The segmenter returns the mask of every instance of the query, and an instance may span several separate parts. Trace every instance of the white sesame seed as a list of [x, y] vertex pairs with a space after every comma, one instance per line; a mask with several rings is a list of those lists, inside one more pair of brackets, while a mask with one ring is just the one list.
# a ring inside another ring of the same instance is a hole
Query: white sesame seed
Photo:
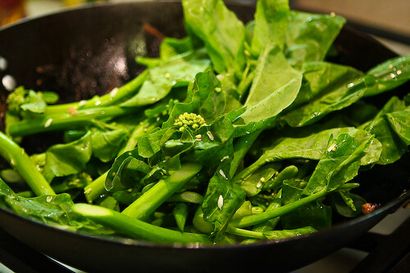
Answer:
[[220, 81], [222, 81], [224, 79], [224, 75], [223, 74], [219, 74], [215, 77]]
[[221, 210], [224, 204], [224, 199], [222, 195], [219, 195], [217, 203], [218, 208]]
[[225, 160], [229, 159], [229, 156], [227, 155], [225, 156], [219, 161], [223, 162]]
[[228, 179], [223, 170], [221, 169], [220, 168], [219, 173], [224, 179], [228, 180]]
[[49, 120], [48, 118], [44, 124], [44, 128], [48, 128], [50, 125], [51, 127], [51, 125], [53, 121], [52, 117], [51, 119], [50, 117]]
[[117, 94], [119, 89], [117, 88], [115, 88], [111, 90], [110, 95], [111, 97], [115, 97]]
[[211, 131], [207, 131], [207, 135], [211, 141], [214, 141], [214, 137]]
[[228, 180], [228, 178], [222, 169], [220, 169], [219, 172], [220, 175], [227, 180]]
[[337, 148], [337, 144], [332, 144], [327, 150], [328, 152], [332, 152], [336, 150]]

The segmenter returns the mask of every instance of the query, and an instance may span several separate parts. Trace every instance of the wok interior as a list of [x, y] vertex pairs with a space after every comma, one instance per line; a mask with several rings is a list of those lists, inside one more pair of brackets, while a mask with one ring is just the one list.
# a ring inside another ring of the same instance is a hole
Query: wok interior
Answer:
[[[153, 56], [157, 53], [160, 40], [145, 33], [142, 24], [149, 23], [167, 36], [180, 37], [184, 35], [181, 9], [178, 3], [162, 3], [162, 8], [158, 8], [158, 3], [145, 3], [144, 9], [127, 5], [120, 5], [94, 12], [90, 9], [72, 11], [54, 16], [44, 17], [34, 21], [5, 29], [0, 32], [0, 41], [8, 41], [0, 44], [0, 55], [8, 61], [8, 69], [0, 73], [12, 75], [18, 84], [36, 90], [51, 90], [59, 93], [62, 101], [68, 101], [84, 99], [109, 91], [134, 77], [142, 68], [136, 65], [135, 57], [140, 54]], [[358, 192], [371, 202], [382, 204], [395, 199], [404, 191], [410, 188], [410, 171], [408, 167], [409, 156], [407, 155], [394, 165], [386, 166], [377, 166], [359, 176], [356, 181], [362, 183]], [[393, 57], [393, 53], [374, 41], [345, 27], [335, 44], [339, 54], [335, 61], [364, 70], [388, 58]], [[38, 151], [57, 141], [59, 134], [27, 137], [22, 144], [29, 153]], [[253, 15], [253, 8], [242, 6], [233, 6], [233, 8], [244, 21], [248, 21]], [[2, 118], [6, 109], [5, 104], [8, 91], [0, 89], [0, 128], [3, 128]], [[400, 88], [401, 92], [409, 91], [408, 84]]]

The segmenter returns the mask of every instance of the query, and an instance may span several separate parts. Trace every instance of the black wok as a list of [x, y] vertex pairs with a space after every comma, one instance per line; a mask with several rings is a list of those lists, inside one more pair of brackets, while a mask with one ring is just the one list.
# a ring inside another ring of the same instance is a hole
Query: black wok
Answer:
[[[91, 272], [123, 272], [127, 271], [152, 272], [241, 272], [255, 270], [275, 272], [295, 269], [327, 255], [353, 241], [409, 199], [410, 179], [409, 156], [391, 166], [378, 167], [360, 177], [360, 193], [369, 201], [382, 205], [373, 213], [348, 221], [342, 221], [331, 228], [310, 235], [278, 242], [266, 242], [245, 246], [190, 247], [157, 245], [128, 239], [104, 238], [60, 230], [37, 222], [19, 217], [7, 210], [0, 209], [0, 227], [18, 239], [38, 250], [69, 265]], [[0, 73], [12, 75], [18, 84], [40, 90], [58, 90], [64, 100], [87, 98], [99, 92], [105, 92], [133, 77], [140, 68], [135, 65], [133, 60], [137, 51], [141, 49], [142, 23], [149, 23], [168, 36], [183, 36], [181, 5], [167, 1], [135, 3], [82, 8], [26, 21], [0, 31], [0, 55], [9, 61], [7, 70]], [[340, 53], [336, 61], [365, 70], [395, 54], [366, 35], [345, 27], [336, 42], [336, 47]], [[48, 141], [44, 136], [34, 136], [23, 143], [27, 150], [32, 151]], [[232, 7], [242, 19], [249, 20], [253, 14], [253, 8], [236, 5]], [[155, 54], [158, 41], [154, 38], [147, 37], [147, 54]], [[0, 90], [0, 113], [4, 112], [7, 90]]]

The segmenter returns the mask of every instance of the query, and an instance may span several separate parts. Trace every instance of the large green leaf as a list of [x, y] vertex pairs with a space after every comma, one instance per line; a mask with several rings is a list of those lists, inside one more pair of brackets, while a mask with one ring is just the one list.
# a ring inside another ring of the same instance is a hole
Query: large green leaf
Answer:
[[46, 155], [46, 161], [43, 173], [46, 178], [50, 181], [55, 177], [60, 177], [78, 173], [85, 169], [86, 165], [90, 159], [92, 154], [91, 133], [88, 133], [81, 138], [73, 142], [65, 144], [59, 144], [52, 146], [47, 150]]
[[153, 104], [159, 101], [168, 95], [172, 88], [177, 85], [188, 85], [194, 78], [197, 73], [204, 71], [209, 67], [209, 60], [205, 59], [198, 59], [186, 60], [183, 58], [177, 58], [173, 60], [149, 69], [147, 78], [144, 82], [137, 94], [120, 105], [123, 107], [133, 107]]
[[264, 48], [268, 45], [274, 45], [282, 49], [283, 49], [285, 44], [288, 25], [289, 13], [289, 7], [288, 0], [261, 0], [257, 2], [252, 43], [252, 50], [259, 54], [264, 51]]
[[255, 77], [245, 104], [246, 110], [241, 114], [239, 119], [236, 124], [239, 126], [248, 125], [254, 123], [262, 123], [274, 118], [290, 105], [295, 99], [300, 89], [302, 78], [302, 74], [291, 67], [281, 52], [279, 48], [267, 47], [263, 53], [259, 58], [258, 64], [256, 68]]
[[305, 62], [310, 61], [322, 61], [333, 42], [339, 33], [345, 22], [345, 19], [339, 16], [329, 15], [313, 14], [302, 12], [292, 11], [289, 19], [288, 28], [286, 39], [286, 54], [292, 64], [299, 67]]
[[236, 16], [233, 12], [229, 11], [221, 0], [183, 0], [182, 3], [186, 25], [189, 31], [201, 39], [205, 46], [211, 59], [215, 69], [219, 73], [233, 69], [234, 72], [240, 72], [245, 63], [244, 47], [245, 33], [245, 28], [242, 22]]
[[331, 137], [328, 144], [325, 155], [321, 159], [315, 169], [306, 186], [303, 191], [303, 194], [310, 195], [318, 192], [335, 190], [345, 183], [353, 179], [358, 173], [361, 164], [360, 163], [361, 159], [365, 154], [366, 149], [369, 145], [373, 137], [359, 141], [355, 137], [355, 135], [351, 135], [346, 133], [347, 134], [341, 134], [336, 138]]
[[91, 139], [92, 151], [95, 157], [99, 158], [103, 162], [108, 162], [114, 159], [125, 143], [127, 139], [128, 135], [127, 130], [123, 129], [118, 129], [106, 131], [94, 129], [91, 134]]

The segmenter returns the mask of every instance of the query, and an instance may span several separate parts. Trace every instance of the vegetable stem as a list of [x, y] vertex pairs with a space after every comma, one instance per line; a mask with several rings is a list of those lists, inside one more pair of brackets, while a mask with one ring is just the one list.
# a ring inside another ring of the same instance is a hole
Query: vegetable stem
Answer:
[[49, 184], [43, 176], [38, 170], [30, 158], [21, 147], [20, 148], [17, 144], [4, 134], [0, 131], [0, 155], [8, 161], [11, 166], [13, 166], [37, 196], [46, 195], [55, 195], [55, 193]]
[[142, 86], [148, 75], [148, 70], [145, 70], [132, 80], [124, 85], [116, 89], [114, 89], [110, 92], [102, 96], [95, 99], [88, 100], [81, 108], [89, 108], [97, 106], [95, 105], [107, 106], [112, 105], [122, 100], [130, 97], [135, 94], [138, 89]]
[[87, 204], [79, 204], [74, 204], [72, 208], [73, 212], [90, 219], [105, 226], [109, 227], [120, 233], [133, 238], [162, 243], [211, 243], [206, 235], [181, 232], [160, 227], [153, 225], [106, 208]]
[[118, 88], [114, 89], [108, 93], [100, 97], [95, 97], [85, 101], [76, 102], [47, 106], [46, 110], [46, 114], [58, 114], [67, 113], [71, 109], [84, 109], [112, 105], [122, 100], [135, 94], [135, 93], [143, 83], [148, 75], [148, 71], [145, 70], [132, 80], [124, 85]]
[[94, 123], [94, 119], [103, 119], [112, 118], [133, 112], [136, 109], [129, 108], [125, 109], [117, 106], [106, 106], [108, 107], [95, 108], [83, 110], [80, 110], [72, 114], [68, 113], [64, 114], [52, 115], [37, 119], [25, 120], [11, 124], [8, 130], [9, 134], [16, 137], [19, 136], [24, 136], [38, 133], [61, 130], [83, 127]]
[[326, 189], [318, 192], [298, 200], [292, 203], [287, 204], [281, 207], [275, 209], [269, 210], [259, 214], [247, 216], [235, 221], [233, 221], [232, 225], [240, 228], [252, 226], [262, 223], [270, 219], [287, 214], [288, 213], [319, 198], [325, 195], [327, 193]]
[[122, 213], [133, 218], [144, 219], [148, 217], [163, 203], [176, 192], [182, 188], [188, 181], [200, 171], [201, 167], [200, 165], [191, 163], [189, 163], [182, 166], [179, 170], [175, 171], [168, 177], [158, 182], [124, 210]]

